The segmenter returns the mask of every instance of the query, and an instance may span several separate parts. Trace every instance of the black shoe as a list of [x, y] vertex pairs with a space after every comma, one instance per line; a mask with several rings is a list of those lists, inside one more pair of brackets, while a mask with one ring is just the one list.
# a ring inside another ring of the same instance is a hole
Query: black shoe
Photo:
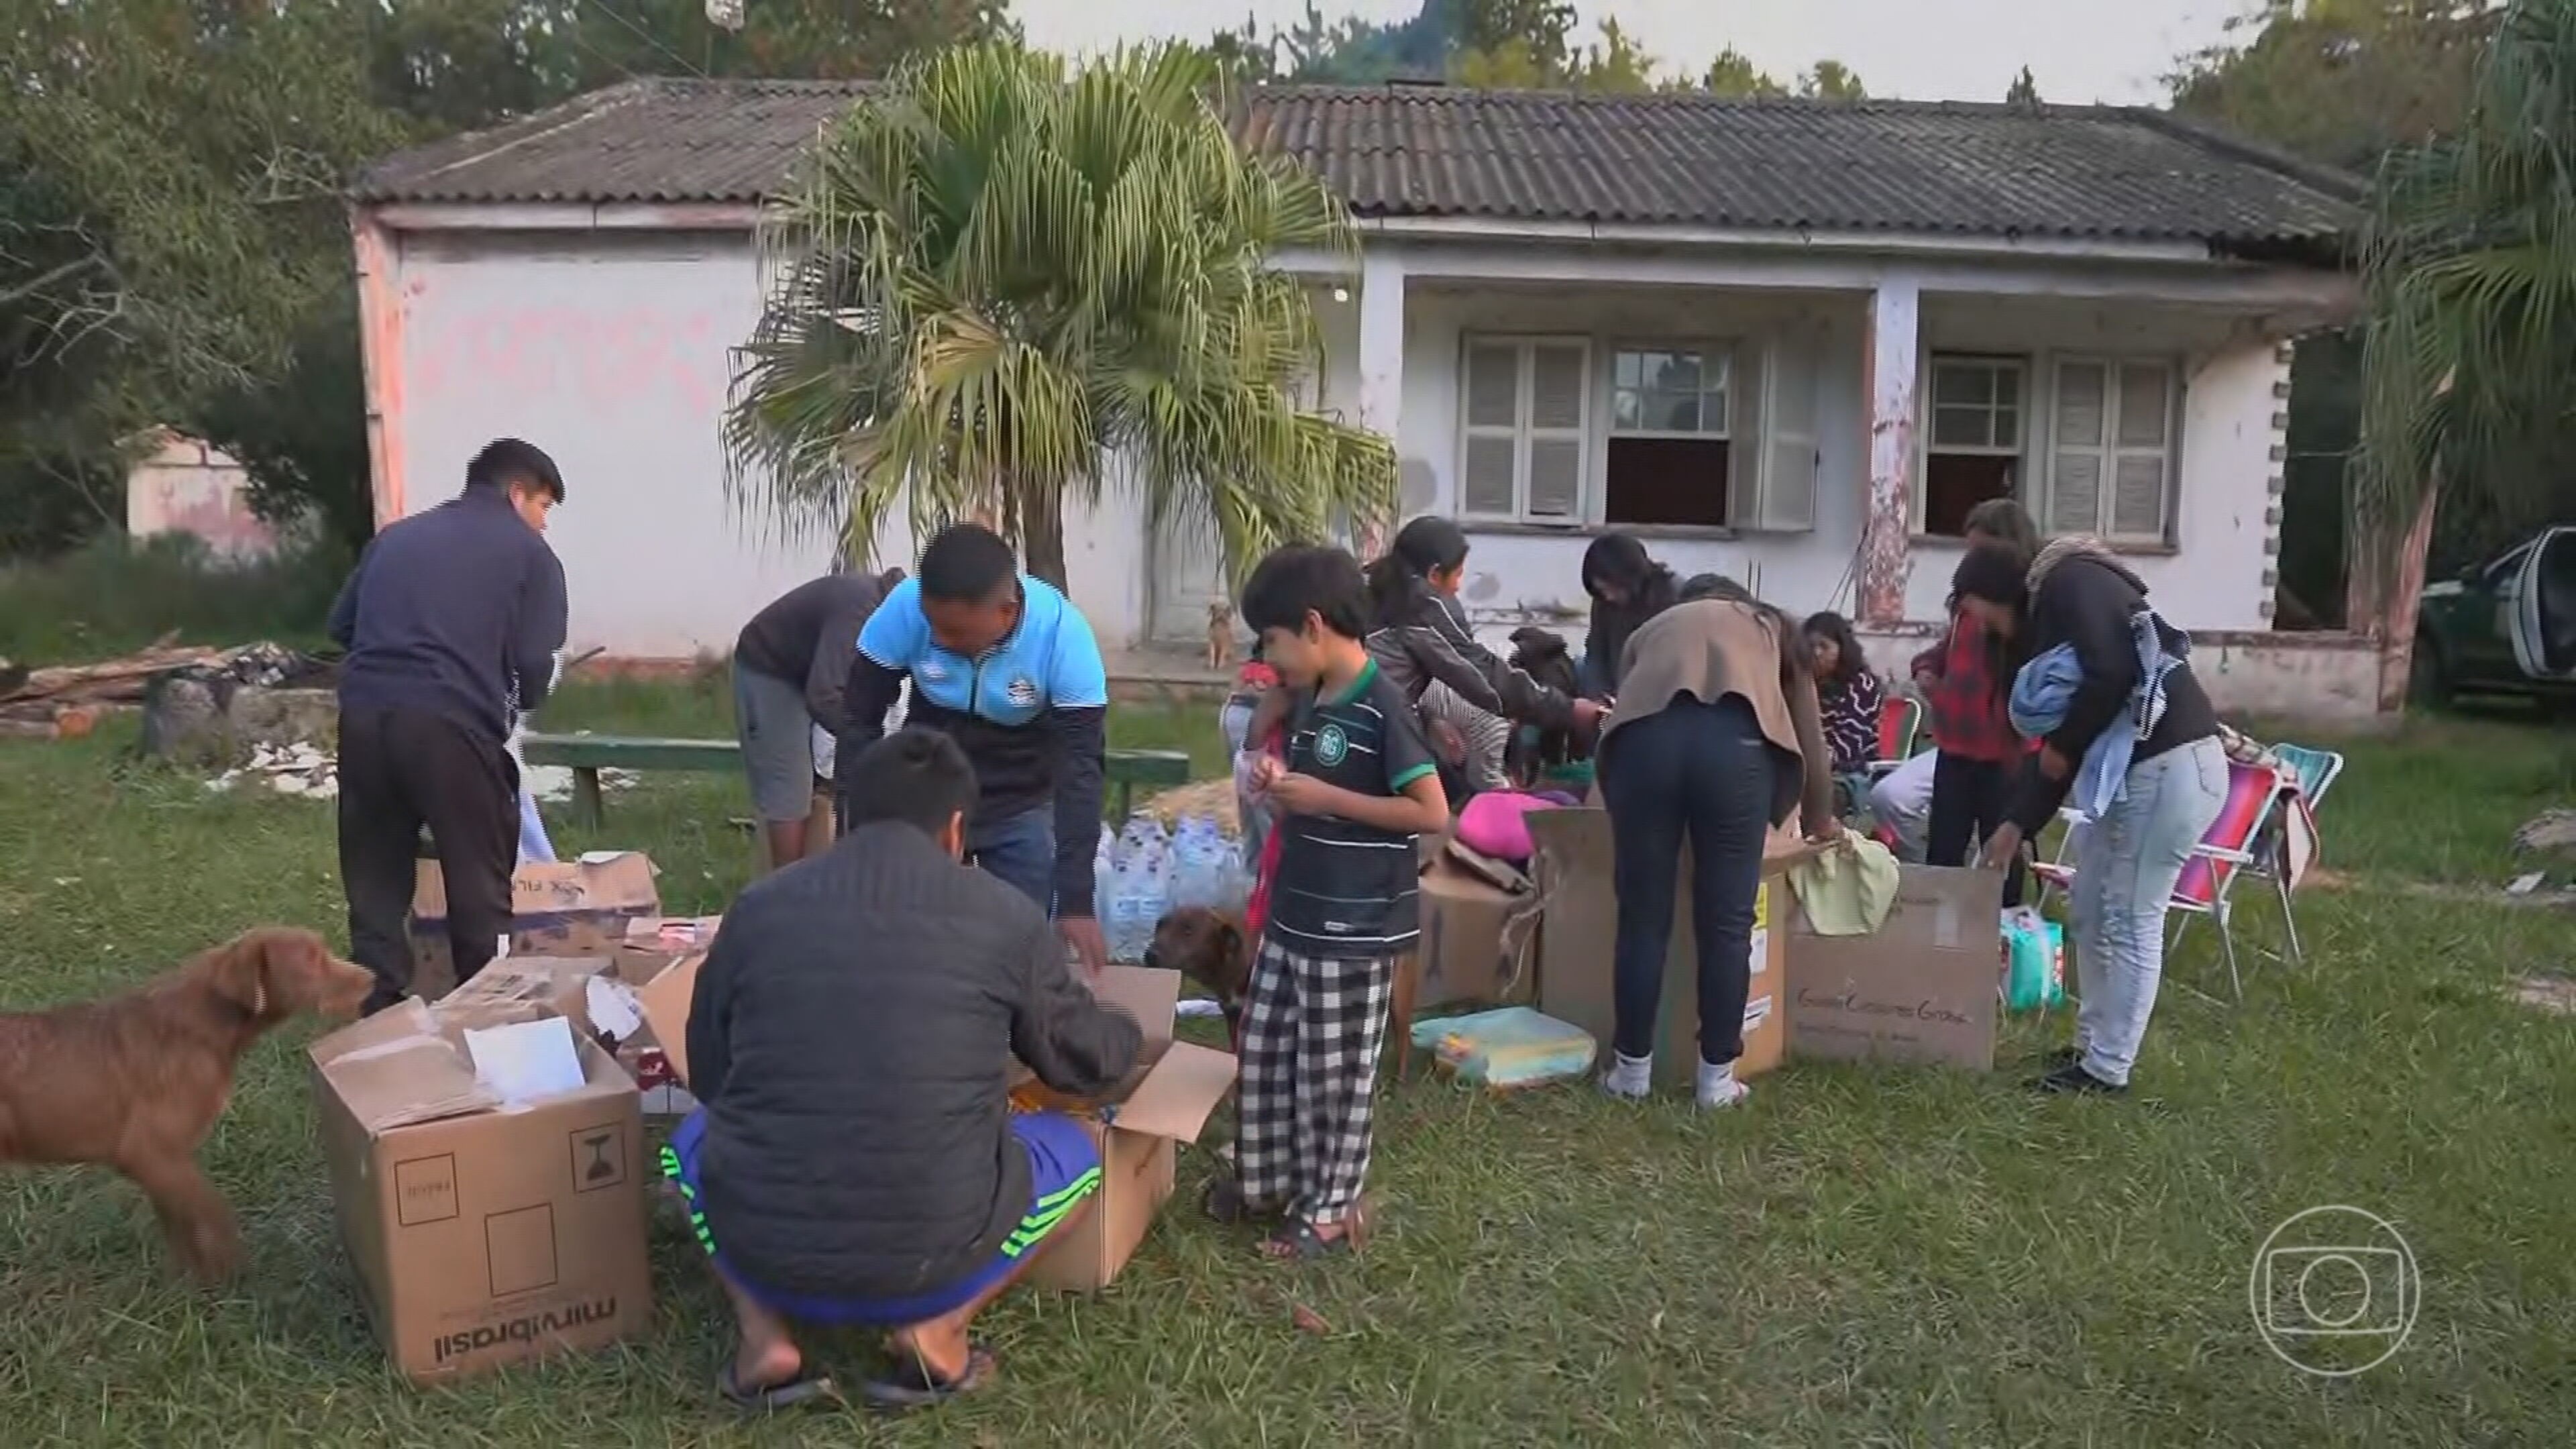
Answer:
[[2081, 1063], [2083, 1053], [2080, 1048], [2069, 1046], [2051, 1050], [2042, 1057], [2042, 1064], [2045, 1070], [2053, 1072]]
[[2125, 1085], [2114, 1085], [2097, 1078], [2076, 1061], [2070, 1061], [2033, 1080], [2031, 1084], [2035, 1090], [2048, 1094], [2091, 1094], [2124, 1095], [2128, 1090]]

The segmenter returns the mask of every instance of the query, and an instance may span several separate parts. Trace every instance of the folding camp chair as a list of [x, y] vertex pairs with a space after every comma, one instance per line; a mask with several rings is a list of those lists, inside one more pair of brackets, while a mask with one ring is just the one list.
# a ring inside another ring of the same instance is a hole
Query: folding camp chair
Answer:
[[1915, 752], [1923, 715], [1923, 705], [1910, 695], [1887, 696], [1881, 703], [1877, 725], [1877, 757], [1866, 766], [1868, 775], [1874, 780], [1894, 770]]
[[[2335, 752], [2284, 744], [2269, 747], [2280, 766], [2284, 784], [2296, 793], [2297, 803], [2286, 803], [2267, 819], [2264, 832], [2254, 848], [2253, 872], [2271, 881], [2283, 913], [2288, 958], [2295, 963], [2303, 959], [2303, 947], [2297, 932], [2292, 902], [2298, 872], [2292, 846], [2293, 833], [2305, 828], [2304, 840], [2313, 849], [2315, 838], [2313, 819], [2320, 802], [2344, 768], [2345, 757]], [[2306, 813], [2304, 821], [2297, 817], [2302, 807]]]
[[[2256, 864], [2255, 847], [2290, 781], [2282, 771], [2230, 760], [2228, 793], [2216, 820], [2194, 848], [2167, 903], [2167, 913], [2179, 913], [2167, 946], [2177, 945], [2191, 917], [2207, 917], [2217, 924], [2234, 994], [2242, 1001], [2241, 975], [2232, 933], [2232, 889], [2241, 869]], [[2032, 866], [2042, 885], [2042, 902], [2048, 889], [2071, 889], [2077, 873], [2072, 862], [2076, 836], [2091, 825], [2081, 811], [2061, 811], [2069, 826], [2054, 859]], [[2290, 936], [2295, 960], [2295, 927]], [[2286, 912], [2287, 894], [2283, 886], [2282, 897]]]

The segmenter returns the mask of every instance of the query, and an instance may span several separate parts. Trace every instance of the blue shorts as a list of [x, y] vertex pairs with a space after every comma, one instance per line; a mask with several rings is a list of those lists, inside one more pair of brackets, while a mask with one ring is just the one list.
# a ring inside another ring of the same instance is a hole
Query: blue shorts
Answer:
[[1098, 1154], [1086, 1132], [1073, 1118], [1057, 1112], [1014, 1113], [1009, 1120], [1013, 1133], [1029, 1156], [1032, 1173], [1032, 1204], [991, 1261], [956, 1282], [918, 1294], [883, 1300], [836, 1299], [781, 1292], [748, 1280], [725, 1260], [703, 1210], [699, 1161], [706, 1127], [703, 1107], [687, 1116], [661, 1153], [661, 1168], [685, 1198], [695, 1237], [721, 1272], [764, 1306], [786, 1317], [815, 1324], [890, 1328], [905, 1327], [937, 1318], [977, 1298], [1016, 1270], [1098, 1188], [1102, 1179]]

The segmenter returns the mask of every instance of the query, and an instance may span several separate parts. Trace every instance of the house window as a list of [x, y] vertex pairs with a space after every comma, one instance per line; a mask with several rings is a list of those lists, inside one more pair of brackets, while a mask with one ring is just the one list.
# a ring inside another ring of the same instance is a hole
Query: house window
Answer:
[[1924, 535], [1961, 537], [1969, 512], [1988, 499], [2014, 497], [2025, 435], [2025, 366], [2020, 359], [1937, 355], [1931, 359], [1927, 432], [1917, 509], [1918, 527]]
[[1623, 347], [1614, 350], [1603, 519], [1609, 524], [1726, 525], [1729, 519], [1731, 353], [1715, 346]]
[[1474, 516], [1566, 524], [1580, 523], [1589, 391], [1589, 344], [1579, 339], [1470, 337], [1465, 343], [1461, 463], [1461, 513]]
[[2167, 542], [2177, 413], [2177, 369], [2166, 361], [2065, 358], [2056, 363], [2044, 528], [2053, 533], [2091, 533], [2112, 541], [2160, 544]]

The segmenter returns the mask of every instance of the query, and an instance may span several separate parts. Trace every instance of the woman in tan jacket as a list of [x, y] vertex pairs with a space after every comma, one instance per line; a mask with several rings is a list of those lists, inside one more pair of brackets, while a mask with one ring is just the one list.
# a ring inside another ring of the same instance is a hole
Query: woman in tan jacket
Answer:
[[1602, 1082], [1611, 1095], [1634, 1099], [1648, 1095], [1664, 961], [1673, 925], [1679, 857], [1686, 838], [1692, 847], [1691, 907], [1698, 954], [1699, 1054], [1696, 1099], [1702, 1107], [1734, 1106], [1750, 1089], [1733, 1078], [1748, 991], [1750, 938], [1766, 837], [1796, 809], [1810, 839], [1832, 833], [1830, 757], [1823, 739], [1815, 690], [1794, 624], [1729, 581], [1695, 578], [1679, 603], [1637, 628], [1624, 650], [1621, 696], [1604, 726], [1597, 773], [1613, 826], [1617, 923], [1614, 953], [1615, 1057]]

